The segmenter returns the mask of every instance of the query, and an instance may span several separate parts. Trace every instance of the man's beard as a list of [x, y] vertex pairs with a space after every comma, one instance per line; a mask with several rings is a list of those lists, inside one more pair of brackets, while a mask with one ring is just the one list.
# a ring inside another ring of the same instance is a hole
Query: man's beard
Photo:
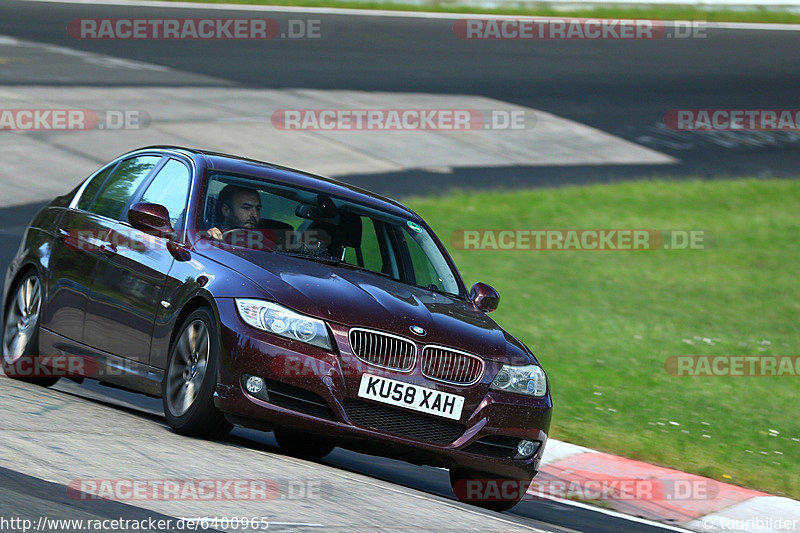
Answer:
[[258, 221], [253, 219], [249, 219], [242, 223], [236, 221], [232, 221], [228, 220], [221, 226], [223, 226], [222, 230], [225, 231], [233, 229], [256, 229], [258, 225]]

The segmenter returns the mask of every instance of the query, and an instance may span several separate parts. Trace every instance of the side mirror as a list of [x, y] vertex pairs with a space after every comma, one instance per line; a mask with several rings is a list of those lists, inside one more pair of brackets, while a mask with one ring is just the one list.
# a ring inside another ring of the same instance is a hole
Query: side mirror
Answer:
[[471, 287], [469, 298], [477, 308], [487, 313], [496, 310], [499, 304], [500, 297], [498, 292], [493, 288], [485, 283], [477, 282]]
[[161, 204], [147, 203], [135, 203], [129, 210], [127, 215], [129, 223], [136, 229], [140, 230], [147, 233], [155, 233], [161, 236], [173, 237], [174, 233], [169, 217], [168, 209]]

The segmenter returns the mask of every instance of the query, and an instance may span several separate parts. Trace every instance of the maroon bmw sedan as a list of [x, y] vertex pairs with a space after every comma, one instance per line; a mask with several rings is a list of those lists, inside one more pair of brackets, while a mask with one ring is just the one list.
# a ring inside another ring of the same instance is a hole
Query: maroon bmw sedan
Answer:
[[3, 368], [9, 376], [51, 386], [60, 376], [76, 380], [87, 378], [162, 398], [167, 421], [176, 433], [213, 438], [223, 436], [235, 425], [272, 431], [286, 452], [320, 459], [336, 446], [448, 469], [457, 498], [501, 511], [519, 502], [537, 472], [549, 430], [552, 405], [546, 375], [530, 350], [487, 316], [498, 306], [499, 294], [485, 283], [475, 283], [469, 292], [440, 240], [420, 217], [401, 204], [347, 184], [258, 161], [175, 147], [151, 147], [128, 153], [104, 166], [67, 194], [55, 198], [34, 217], [6, 274], [4, 299]]

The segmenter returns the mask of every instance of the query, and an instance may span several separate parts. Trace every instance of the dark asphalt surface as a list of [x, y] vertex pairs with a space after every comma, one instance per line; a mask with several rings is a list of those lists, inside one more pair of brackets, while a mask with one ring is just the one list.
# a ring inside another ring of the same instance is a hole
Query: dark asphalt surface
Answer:
[[[502, 514], [507, 519], [526, 526], [545, 528], [551, 527], [560, 532], [579, 531], [589, 533], [653, 533], [666, 531], [665, 529], [551, 501], [541, 500], [526, 500], [517, 505], [514, 509]], [[394, 460], [360, 454], [341, 449], [337, 449], [319, 462], [345, 470], [355, 472], [421, 491], [455, 500], [446, 470], [430, 467], [421, 467]], [[113, 406], [127, 413], [134, 413], [145, 418], [161, 417], [163, 413], [160, 400], [104, 386], [87, 379], [76, 392], [74, 386], [70, 384], [68, 394], [76, 395], [91, 401]], [[284, 454], [271, 434], [237, 427], [226, 440], [233, 444], [273, 453]], [[109, 516], [136, 515], [133, 508], [126, 509], [108, 508]], [[136, 406], [140, 411], [131, 410], [130, 405]]]
[[[0, 523], [0, 531], [22, 531], [25, 527], [29, 531], [53, 531], [65, 532], [80, 531], [76, 526], [77, 520], [87, 525], [90, 521], [117, 520], [146, 524], [172, 524], [173, 531], [196, 531], [197, 527], [181, 527], [179, 519], [118, 502], [107, 500], [83, 499], [75, 494], [70, 497], [67, 487], [23, 474], [0, 466], [0, 497], [3, 513]], [[48, 517], [51, 521], [38, 523], [39, 517]], [[25, 524], [22, 520], [30, 520], [30, 524]], [[208, 532], [218, 531], [214, 529], [207, 529]], [[12, 517], [19, 520], [15, 522]]]
[[[66, 25], [73, 18], [199, 16], [203, 13], [154, 8], [54, 4], [5, 0], [0, 5], [0, 34], [173, 67], [177, 70], [214, 77], [221, 83], [266, 88], [300, 88], [476, 94], [553, 113], [672, 155], [681, 161], [678, 165], [636, 166], [529, 167], [457, 169], [448, 175], [409, 171], [387, 176], [355, 176], [347, 179], [361, 185], [395, 183], [378, 192], [400, 195], [449, 187], [530, 186], [643, 178], [652, 176], [721, 178], [741, 175], [795, 177], [800, 164], [800, 134], [745, 134], [715, 135], [669, 132], [659, 126], [667, 110], [679, 108], [797, 108], [800, 77], [800, 32], [709, 29], [706, 39], [625, 42], [605, 41], [459, 41], [452, 32], [453, 21], [381, 17], [348, 17], [337, 15], [257, 14], [276, 18], [284, 28], [288, 18], [320, 18], [323, 39], [307, 40], [184, 42], [152, 41], [78, 41], [67, 36]], [[658, 531], [660, 529], [552, 502], [526, 501], [506, 515], [514, 520], [532, 525], [542, 522], [581, 532]], [[444, 472], [337, 450], [325, 462], [428, 492], [453, 497]], [[58, 502], [51, 494], [66, 494], [63, 488], [10, 471], [2, 471], [1, 500], [25, 513], [42, 514], [42, 506], [60, 506], [65, 514], [96, 513], [112, 516], [140, 516], [144, 511], [128, 507], [84, 510]], [[0, 265], [3, 271], [15, 252], [22, 230], [39, 205], [26, 205], [0, 209]], [[109, 72], [108, 76], [81, 82], [103, 86], [152, 84], [147, 71], [125, 73]], [[231, 439], [239, 444], [277, 451], [271, 436], [238, 429]], [[86, 390], [101, 390], [111, 404], [121, 395], [145, 409], [158, 409], [158, 401], [87, 383]], [[213, 11], [214, 17], [245, 17], [247, 12]], [[177, 75], [173, 84], [177, 92], [185, 82]]]
[[[409, 171], [381, 176], [354, 176], [345, 179], [361, 185], [393, 183], [379, 192], [401, 194], [405, 191], [426, 192], [454, 187], [509, 187], [659, 177], [797, 176], [800, 165], [800, 132], [733, 132], [721, 133], [673, 132], [663, 128], [663, 115], [673, 108], [798, 109], [797, 89], [800, 84], [800, 31], [762, 31], [707, 28], [705, 38], [626, 41], [469, 41], [456, 38], [452, 20], [317, 15], [216, 10], [176, 10], [167, 8], [40, 3], [5, 0], [0, 5], [0, 34], [162, 65], [250, 87], [336, 89], [480, 95], [557, 114], [676, 157], [680, 164], [644, 166], [520, 167], [458, 170], [448, 175]], [[321, 39], [253, 41], [180, 41], [76, 40], [67, 35], [67, 23], [74, 18], [137, 17], [274, 17], [285, 30], [289, 19], [320, 19]], [[90, 82], [97, 85], [150, 85], [149, 72], [111, 73]], [[173, 85], [180, 86], [186, 82], [176, 75]]]

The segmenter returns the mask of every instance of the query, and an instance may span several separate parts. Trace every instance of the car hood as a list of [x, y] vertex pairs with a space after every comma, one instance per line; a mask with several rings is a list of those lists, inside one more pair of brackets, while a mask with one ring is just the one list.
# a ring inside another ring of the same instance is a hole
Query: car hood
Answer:
[[[377, 274], [279, 254], [259, 251], [239, 250], [230, 252], [236, 259], [234, 265], [227, 263], [259, 285], [277, 302], [305, 314], [352, 327], [356, 326], [390, 332], [426, 344], [437, 344], [460, 349], [493, 360], [517, 364], [536, 363], [535, 359], [520, 342], [501, 328], [483, 312], [475, 308], [471, 302], [398, 282]], [[408, 329], [414, 325], [425, 328], [426, 336], [417, 336]]]

